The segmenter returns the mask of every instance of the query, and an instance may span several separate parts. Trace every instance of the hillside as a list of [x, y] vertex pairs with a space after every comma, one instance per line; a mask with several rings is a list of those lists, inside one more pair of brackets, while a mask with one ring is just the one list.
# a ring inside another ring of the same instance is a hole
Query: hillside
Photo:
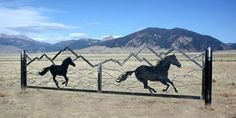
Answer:
[[208, 46], [210, 46], [215, 50], [222, 50], [227, 49], [227, 45], [220, 41], [219, 40], [207, 35], [203, 35], [187, 30], [179, 28], [170, 29], [154, 28], [146, 28], [146, 29], [133, 33], [130, 34], [126, 36], [106, 41], [100, 42], [98, 45], [110, 47], [125, 47], [123, 48], [132, 47], [138, 47], [144, 45], [151, 47], [155, 47], [167, 49], [172, 48], [177, 48], [190, 51], [201, 51], [205, 50]]
[[51, 46], [56, 47], [58, 48], [56, 49], [61, 49], [65, 47], [70, 47], [72, 49], [82, 49], [93, 45], [98, 43], [99, 42], [101, 41], [99, 40], [86, 38], [86, 39], [73, 40], [63, 41], [57, 43]]
[[229, 43], [227, 44], [229, 48], [230, 49], [236, 49], [236, 43]]
[[14, 46], [4, 45], [0, 45], [0, 53], [18, 53], [22, 50], [21, 49]]
[[[37, 41], [29, 38], [25, 36], [21, 35], [12, 35], [0, 34], [0, 45], [4, 46], [4, 47], [8, 46], [7, 50], [4, 51], [15, 50], [12, 48], [16, 48], [26, 50], [29, 52], [41, 52], [51, 50], [51, 44]], [[5, 47], [4, 49], [6, 49]]]
[[62, 41], [55, 44], [51, 44], [43, 42], [40, 42], [27, 37], [22, 35], [12, 35], [0, 34], [0, 45], [1, 53], [12, 52], [12, 53], [19, 52], [19, 50], [27, 50], [27, 52], [46, 52], [57, 51], [64, 48], [65, 47], [69, 47], [72, 49], [80, 49], [91, 46], [92, 45], [100, 41], [101, 40], [89, 39], [84, 39], [72, 40]]

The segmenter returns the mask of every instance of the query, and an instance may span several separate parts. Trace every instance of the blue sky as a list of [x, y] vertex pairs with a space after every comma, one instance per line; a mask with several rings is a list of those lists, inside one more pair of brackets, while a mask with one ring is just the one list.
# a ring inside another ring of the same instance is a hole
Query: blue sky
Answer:
[[53, 43], [63, 40], [66, 40], [78, 38], [103, 38], [101, 37], [112, 35], [116, 37], [123, 36], [136, 31], [149, 27], [169, 28], [167, 29], [178, 27], [188, 29], [203, 34], [210, 35], [226, 43], [231, 42], [236, 42], [236, 0], [0, 0], [0, 33], [13, 34], [22, 34], [37, 40]]

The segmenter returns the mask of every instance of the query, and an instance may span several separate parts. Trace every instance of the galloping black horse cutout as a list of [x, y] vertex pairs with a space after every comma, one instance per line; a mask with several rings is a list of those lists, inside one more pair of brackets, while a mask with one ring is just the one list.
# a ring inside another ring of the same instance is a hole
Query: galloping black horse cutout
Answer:
[[178, 92], [173, 83], [168, 77], [168, 71], [170, 67], [171, 63], [172, 64], [180, 68], [181, 66], [180, 62], [177, 59], [175, 55], [171, 55], [164, 58], [164, 59], [160, 61], [160, 63], [155, 66], [147, 66], [143, 65], [138, 67], [136, 70], [132, 71], [128, 71], [120, 76], [116, 81], [118, 83], [123, 81], [127, 79], [127, 77], [132, 75], [133, 72], [135, 72], [135, 75], [138, 80], [144, 84], [144, 88], [149, 90], [151, 92], [149, 93], [157, 92], [154, 89], [149, 86], [148, 85], [148, 81], [146, 80], [154, 81], [158, 81], [167, 86], [166, 89], [161, 90], [164, 92], [167, 91], [169, 87], [169, 83], [173, 86], [176, 93]]
[[51, 75], [52, 73], [53, 79], [57, 87], [60, 88], [58, 84], [58, 81], [55, 79], [57, 75], [62, 76], [66, 79], [65, 80], [62, 84], [65, 84], [66, 87], [68, 83], [68, 79], [66, 75], [67, 73], [68, 66], [71, 65], [75, 67], [75, 64], [70, 57], [66, 57], [68, 58], [64, 59], [61, 65], [52, 65], [43, 69], [40, 73], [39, 71], [39, 75], [43, 76], [44, 75], [50, 70]]

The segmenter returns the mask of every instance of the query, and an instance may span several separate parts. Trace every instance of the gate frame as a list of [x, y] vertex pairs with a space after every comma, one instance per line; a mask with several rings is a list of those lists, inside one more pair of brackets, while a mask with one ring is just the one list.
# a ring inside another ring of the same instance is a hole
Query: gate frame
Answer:
[[[20, 55], [21, 63], [21, 71], [20, 69], [21, 75], [21, 89], [24, 90], [27, 88], [38, 88], [42, 89], [61, 90], [73, 91], [88, 92], [94, 92], [112, 94], [133, 95], [146, 96], [155, 96], [181, 98], [200, 99], [204, 100], [205, 101], [205, 105], [211, 105], [212, 99], [212, 57], [213, 59], [212, 51], [211, 47], [208, 47], [205, 51], [204, 56], [202, 62], [203, 62], [202, 77], [202, 96], [198, 97], [194, 96], [190, 96], [182, 95], [184, 96], [178, 95], [173, 95], [155, 94], [137, 93], [125, 92], [115, 91], [117, 92], [111, 91], [102, 91], [102, 63], [98, 65], [98, 70], [97, 91], [96, 90], [92, 90], [74, 89], [55, 88], [49, 87], [43, 87], [31, 86], [27, 86], [27, 58], [26, 51], [24, 50], [21, 51], [21, 57]], [[60, 53], [56, 54], [59, 55], [59, 54]]]
[[205, 52], [205, 61], [203, 71], [203, 77], [202, 79], [203, 83], [202, 96], [205, 101], [205, 105], [211, 105], [212, 99], [212, 61], [213, 55], [211, 47], [208, 47]]
[[24, 49], [22, 52], [21, 50], [21, 57], [20, 55], [21, 61], [21, 89], [23, 89], [24, 90], [27, 86], [27, 67], [26, 63], [27, 65], [26, 53]]

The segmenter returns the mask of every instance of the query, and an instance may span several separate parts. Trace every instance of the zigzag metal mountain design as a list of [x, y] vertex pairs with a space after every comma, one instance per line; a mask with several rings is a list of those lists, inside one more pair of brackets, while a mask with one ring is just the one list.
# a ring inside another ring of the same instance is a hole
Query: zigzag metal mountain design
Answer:
[[26, 65], [27, 66], [36, 60], [40, 60], [44, 57], [52, 63], [55, 64], [48, 55], [44, 53], [44, 55], [43, 53], [40, 57], [36, 57], [32, 59], [26, 54], [26, 58], [30, 60]]
[[136, 58], [139, 62], [145, 62], [151, 66], [153, 66], [147, 59], [143, 57], [144, 58], [139, 58], [138, 55], [145, 49], [146, 49], [153, 53], [154, 55], [162, 60], [165, 59], [161, 56], [163, 55], [166, 56], [170, 53], [175, 50], [176, 51], [180, 53], [201, 68], [202, 68], [202, 65], [198, 63], [198, 62], [193, 59], [196, 59], [198, 57], [203, 56], [204, 53], [202, 53], [196, 56], [192, 57], [189, 56], [182, 51], [178, 49], [173, 49], [175, 48], [168, 50], [170, 51], [165, 52], [161, 52], [160, 54], [157, 53], [152, 49], [146, 46], [143, 47], [143, 48], [139, 50], [136, 54], [132, 53], [125, 59], [123, 61], [119, 61], [115, 59], [110, 58], [112, 59], [105, 60], [99, 63], [95, 64], [93, 64], [83, 56], [82, 55], [78, 55], [72, 50], [68, 47], [66, 47], [62, 50], [59, 51], [52, 59], [46, 54], [45, 53], [39, 57], [36, 57], [32, 59], [26, 54], [27, 59], [31, 60], [26, 64], [28, 65], [32, 63], [32, 62], [36, 60], [40, 60], [44, 57], [48, 59], [53, 64], [55, 64], [54, 61], [57, 57], [59, 55], [63, 52], [67, 50], [71, 52], [72, 54], [76, 56], [76, 59], [75, 57], [74, 61], [80, 58], [84, 60], [86, 63], [92, 67], [96, 67], [100, 65], [100, 64], [104, 64], [108, 62], [112, 62], [117, 64], [121, 66], [125, 65], [126, 62], [132, 57]]

